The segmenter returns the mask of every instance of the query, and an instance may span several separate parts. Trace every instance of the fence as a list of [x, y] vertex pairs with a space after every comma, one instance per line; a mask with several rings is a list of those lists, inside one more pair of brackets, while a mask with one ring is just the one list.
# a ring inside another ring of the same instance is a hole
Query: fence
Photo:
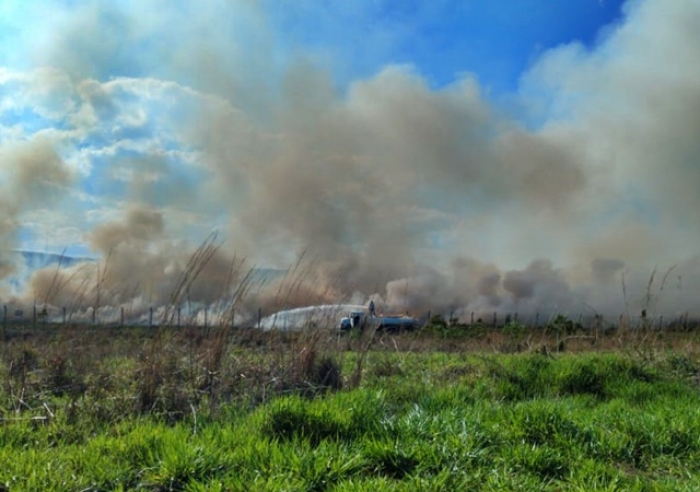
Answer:
[[[226, 326], [261, 327], [266, 315], [261, 307], [252, 313], [236, 313], [234, 309], [224, 309], [208, 306], [170, 306], [130, 308], [125, 306], [92, 308], [73, 310], [67, 307], [30, 306], [5, 304], [2, 308], [2, 328], [17, 325], [37, 327], [49, 325], [133, 326], [204, 327]], [[501, 327], [513, 323], [518, 323], [532, 327], [569, 323], [573, 328], [588, 329], [604, 328], [614, 326], [635, 328], [639, 327], [661, 329], [693, 329], [700, 326], [700, 318], [684, 313], [648, 316], [644, 310], [638, 318], [625, 313], [615, 316], [606, 316], [580, 313], [577, 317], [558, 313], [543, 314], [539, 312], [526, 314], [493, 312], [469, 313], [452, 311], [448, 313], [436, 312], [448, 325]], [[333, 315], [323, 319], [324, 323], [333, 324], [347, 313], [338, 311]], [[427, 311], [417, 319], [420, 325], [426, 325], [433, 317], [433, 311]]]

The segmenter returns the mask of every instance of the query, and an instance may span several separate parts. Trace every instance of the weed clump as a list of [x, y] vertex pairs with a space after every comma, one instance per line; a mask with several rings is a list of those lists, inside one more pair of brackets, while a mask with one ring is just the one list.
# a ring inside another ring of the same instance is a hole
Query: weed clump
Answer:
[[571, 355], [554, 358], [537, 353], [514, 355], [496, 361], [492, 358], [483, 358], [487, 379], [477, 386], [477, 392], [484, 392], [505, 401], [522, 401], [536, 398], [580, 396], [590, 396], [603, 401], [624, 393], [636, 384], [647, 384], [657, 380], [654, 370], [637, 362], [619, 357], [605, 356], [575, 356]]
[[309, 411], [301, 400], [291, 398], [284, 400], [273, 407], [262, 429], [263, 434], [273, 439], [288, 440], [295, 439], [309, 440], [313, 445], [317, 445], [325, 439], [337, 439], [344, 434], [344, 424], [330, 416]]
[[336, 440], [345, 439], [352, 435], [352, 428], [350, 415], [341, 415], [337, 412], [331, 411], [323, 407], [310, 407], [306, 400], [297, 396], [284, 398], [274, 402], [264, 417], [261, 429], [262, 434], [270, 439], [285, 441], [296, 439], [308, 441], [315, 447], [325, 440]]
[[610, 375], [599, 370], [590, 364], [582, 364], [577, 366], [570, 372], [562, 376], [560, 383], [560, 392], [564, 395], [591, 395], [597, 398], [604, 399], [607, 395], [607, 383]]
[[335, 356], [328, 354], [323, 354], [314, 346], [306, 346], [290, 357], [278, 360], [275, 366], [270, 369], [270, 375], [273, 384], [271, 388], [273, 395], [287, 395], [296, 394], [308, 398], [320, 396], [332, 391], [337, 391], [343, 388], [342, 368]]
[[302, 393], [307, 394], [311, 396], [333, 390], [340, 390], [343, 386], [342, 371], [340, 365], [334, 357], [330, 355], [319, 355], [315, 349], [311, 349], [303, 354], [301, 358], [300, 369], [300, 385], [303, 390]]
[[492, 359], [483, 359], [487, 366], [486, 371], [492, 385], [487, 383], [484, 389], [489, 392], [493, 392], [496, 397], [508, 401], [517, 401], [544, 396], [551, 392], [553, 379], [552, 372], [552, 361], [545, 356], [537, 353], [518, 357], [516, 356], [506, 359], [506, 364], [502, 364]]
[[407, 450], [403, 449], [394, 442], [384, 441], [370, 441], [364, 451], [363, 455], [367, 462], [367, 471], [372, 474], [389, 478], [396, 480], [401, 480], [412, 473], [416, 469], [420, 462], [414, 454]]
[[28, 373], [37, 369], [39, 365], [39, 355], [35, 350], [29, 349], [23, 349], [20, 353], [10, 357], [9, 362], [9, 373], [10, 377], [20, 379], [25, 379]]

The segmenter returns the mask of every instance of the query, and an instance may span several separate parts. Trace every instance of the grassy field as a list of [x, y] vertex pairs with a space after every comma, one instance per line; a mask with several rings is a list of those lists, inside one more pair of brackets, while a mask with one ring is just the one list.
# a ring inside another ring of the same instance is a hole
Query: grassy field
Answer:
[[626, 490], [700, 490], [700, 345], [697, 332], [608, 329], [594, 332], [552, 326], [536, 330], [514, 324], [500, 329], [453, 327], [437, 322], [419, 332], [400, 334], [338, 334], [321, 331], [286, 334], [243, 330], [70, 327], [8, 330], [0, 347], [0, 490], [184, 490], [356, 491], [547, 490], [555, 491]]

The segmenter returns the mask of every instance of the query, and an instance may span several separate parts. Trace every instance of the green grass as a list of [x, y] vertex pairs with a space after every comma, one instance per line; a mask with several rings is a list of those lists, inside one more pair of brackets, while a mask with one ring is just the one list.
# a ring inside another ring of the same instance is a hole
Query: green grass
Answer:
[[[653, 359], [620, 352], [543, 355], [538, 352], [515, 354], [383, 350], [380, 345], [371, 350], [324, 345], [310, 339], [278, 341], [284, 350], [231, 343], [219, 359], [213, 360], [216, 351], [204, 341], [189, 345], [181, 339], [164, 337], [157, 346], [148, 341], [129, 351], [122, 345], [111, 356], [105, 348], [97, 359], [64, 343], [59, 351], [21, 343], [3, 345], [0, 402], [0, 484], [12, 491], [79, 490], [220, 491], [411, 491], [416, 490], [671, 491], [700, 489], [700, 393], [697, 381], [698, 357], [692, 353], [662, 352]], [[341, 383], [357, 370], [360, 357], [361, 382], [353, 388]], [[341, 379], [324, 386], [329, 373]]]

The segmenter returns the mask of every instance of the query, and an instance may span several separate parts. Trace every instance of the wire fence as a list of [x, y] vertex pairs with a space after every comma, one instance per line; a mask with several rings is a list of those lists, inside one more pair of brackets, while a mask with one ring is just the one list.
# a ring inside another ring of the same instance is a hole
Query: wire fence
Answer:
[[[194, 308], [190, 307], [150, 307], [135, 309], [121, 306], [80, 309], [73, 310], [67, 307], [23, 306], [6, 305], [2, 305], [2, 326], [6, 328], [13, 325], [18, 325], [38, 327], [52, 325], [83, 325], [106, 326], [170, 326], [174, 327], [197, 326], [207, 327], [228, 325], [233, 326], [236, 319], [234, 310], [213, 309], [207, 306]], [[259, 310], [258, 318], [261, 317], [263, 311]], [[239, 317], [238, 321], [243, 323], [243, 318]]]
[[[34, 327], [67, 325], [120, 327], [133, 326], [201, 327], [292, 328], [286, 321], [268, 322], [267, 317], [277, 316], [280, 312], [266, 313], [261, 307], [251, 312], [236, 312], [235, 308], [223, 309], [217, 306], [152, 306], [135, 308], [122, 306], [79, 309], [72, 309], [68, 307], [43, 306], [37, 305], [32, 306], [4, 304], [1, 311], [3, 329], [17, 325]], [[533, 328], [566, 324], [571, 329], [598, 329], [616, 327], [689, 330], [700, 327], [700, 316], [691, 316], [689, 312], [648, 315], [644, 310], [638, 317], [625, 312], [616, 316], [582, 313], [572, 316], [568, 314], [536, 312], [527, 314], [494, 312], [468, 312], [458, 311], [444, 312], [428, 310], [415, 317], [418, 326], [424, 326], [432, 321], [450, 326], [482, 326], [496, 328], [516, 323]], [[315, 325], [338, 325], [341, 317], [349, 315], [339, 309], [321, 318], [311, 316], [304, 322]]]

